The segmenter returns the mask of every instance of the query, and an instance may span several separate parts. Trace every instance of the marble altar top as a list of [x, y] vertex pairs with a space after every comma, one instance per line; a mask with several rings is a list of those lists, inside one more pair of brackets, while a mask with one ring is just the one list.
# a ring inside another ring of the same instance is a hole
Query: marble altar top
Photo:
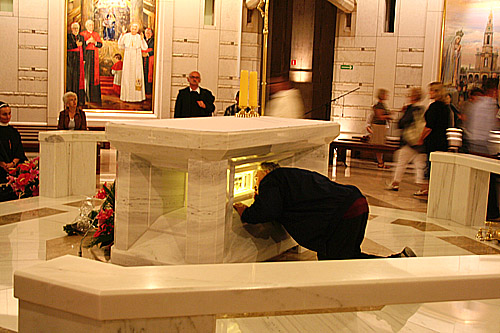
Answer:
[[464, 166], [493, 173], [500, 174], [500, 162], [498, 159], [480, 156], [469, 154], [458, 153], [444, 152], [432, 152], [430, 156], [430, 162], [439, 162], [452, 164]]
[[57, 142], [80, 141], [107, 142], [105, 131], [92, 131], [70, 130], [58, 130], [56, 131], [51, 131], [39, 132], [39, 138], [40, 142]]
[[231, 264], [123, 267], [71, 256], [60, 257], [40, 264], [17, 270], [14, 274], [15, 297], [25, 301], [101, 320], [166, 317], [232, 313], [257, 313], [277, 311], [299, 311], [455, 300], [467, 300], [500, 298], [500, 255], [471, 256], [430, 257], [305, 262], [253, 263]]
[[318, 144], [330, 143], [340, 132], [340, 125], [334, 122], [326, 121], [269, 117], [251, 118], [223, 117], [204, 117], [202, 118], [166, 119], [156, 120], [120, 121], [108, 123], [106, 130], [107, 137], [110, 141], [123, 142], [138, 144], [167, 146], [183, 148], [200, 149], [230, 149], [293, 142], [306, 142]]

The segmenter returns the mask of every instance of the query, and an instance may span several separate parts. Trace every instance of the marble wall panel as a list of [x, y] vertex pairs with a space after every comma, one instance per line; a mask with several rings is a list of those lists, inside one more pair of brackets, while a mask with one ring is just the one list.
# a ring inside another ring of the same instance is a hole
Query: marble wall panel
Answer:
[[377, 15], [375, 14], [379, 12], [379, 4], [381, 1], [363, 0], [358, 2], [356, 16], [356, 31], [355, 36], [376, 36], [374, 27], [377, 27]]
[[[18, 90], [21, 91], [30, 92], [43, 93], [47, 93], [47, 81], [42, 81], [34, 80], [36, 81], [19, 80], [18, 85]], [[12, 81], [11, 84], [12, 86]]]
[[259, 47], [257, 46], [251, 46], [246, 44], [242, 44], [241, 51], [241, 55], [242, 57], [257, 58], [260, 56], [259, 51]]
[[400, 1], [399, 22], [399, 36], [424, 36], [425, 30], [426, 17], [427, 5], [427, 0], [415, 0], [411, 1]]
[[239, 49], [238, 45], [234, 44], [235, 45], [220, 45], [219, 50], [221, 58], [222, 57], [232, 57], [236, 59], [238, 57]]
[[19, 17], [19, 30], [30, 30], [47, 31], [48, 27], [48, 19], [46, 18], [41, 18], [23, 17]]
[[355, 45], [355, 43], [356, 37], [346, 36], [340, 36], [336, 37], [336, 47], [354, 47]]
[[19, 12], [19, 17], [36, 18], [48, 18], [48, 0], [30, 1], [32, 0], [18, 0]]
[[[260, 62], [248, 60], [243, 60], [243, 58], [240, 62], [241, 70], [256, 71], [260, 70]], [[222, 71], [229, 75], [236, 76], [239, 78], [240, 74], [241, 73], [237, 73], [238, 69], [237, 68], [237, 62], [234, 62], [232, 70], [230, 70], [226, 71], [227, 67], [226, 67], [221, 64], [220, 67]], [[221, 63], [222, 61], [226, 62], [227, 61], [221, 60], [220, 59]], [[220, 73], [221, 76], [225, 74], [221, 73]]]
[[22, 45], [46, 46], [47, 46], [48, 42], [48, 38], [47, 34], [26, 33], [20, 33], [19, 36], [19, 44]]
[[47, 109], [46, 107], [40, 108], [27, 108], [19, 107], [17, 113], [17, 121], [22, 122], [45, 122], [47, 118]]
[[377, 38], [374, 36], [357, 36], [354, 41], [354, 46], [357, 47], [367, 47], [372, 48], [376, 47]]
[[236, 44], [240, 43], [239, 42], [239, 33], [236, 31], [224, 30], [220, 30], [219, 36], [220, 40], [220, 42], [233, 42]]
[[209, 29], [202, 29], [200, 32], [199, 49], [198, 53], [204, 56], [198, 58], [198, 69], [202, 75], [203, 79], [202, 84], [203, 87], [211, 90], [215, 97], [217, 94], [217, 83], [219, 70], [218, 66], [219, 52], [219, 33], [217, 30]]
[[18, 91], [16, 81], [17, 81], [18, 57], [18, 17], [8, 17], [0, 16], [0, 23], [2, 27], [2, 33], [0, 33], [0, 39], [2, 64], [0, 67], [0, 77], [2, 78], [0, 81], [0, 91], [8, 91], [6, 92]]
[[[25, 102], [25, 96], [23, 95], [5, 94], [1, 94], [0, 92], [0, 101], [4, 101], [10, 104], [24, 104]], [[11, 89], [14, 87], [10, 87]]]
[[352, 70], [340, 70], [340, 64], [336, 64], [335, 69], [336, 81], [344, 83], [348, 82], [353, 83], [358, 83], [373, 82], [375, 73], [374, 66], [364, 65], [355, 65]]
[[237, 90], [236, 90], [233, 88], [219, 88], [218, 91], [217, 99], [220, 100], [230, 100], [228, 101], [234, 100], [235, 95]]
[[[16, 107], [12, 107], [11, 105], [11, 122], [16, 122], [20, 121], [18, 119], [18, 109]], [[9, 101], [6, 99], [2, 99], [2, 101]]]
[[[392, 91], [394, 86], [396, 61], [397, 37], [380, 37], [377, 41], [375, 69], [375, 76], [373, 81], [375, 89], [373, 93], [376, 93], [376, 89], [381, 88], [385, 88]], [[390, 107], [392, 106], [392, 94], [386, 104]]]
[[422, 79], [422, 68], [399, 67], [396, 68], [396, 73], [395, 84], [403, 84], [415, 86], [419, 86], [423, 84]]
[[19, 67], [34, 67], [47, 68], [48, 64], [48, 54], [47, 50], [25, 49], [19, 49]]
[[410, 48], [423, 49], [425, 45], [425, 36], [423, 35], [424, 36], [414, 37], [410, 37], [398, 36], [398, 48]]
[[397, 54], [397, 63], [400, 64], [417, 64], [422, 65], [423, 61], [423, 57], [424, 53], [422, 52], [406, 52], [398, 51]]
[[220, 6], [221, 12], [219, 25], [221, 30], [239, 31], [241, 25], [241, 21], [240, 17], [242, 12], [242, 4], [241, 0], [226, 0], [224, 1], [220, 1]]
[[[439, 65], [441, 34], [443, 12], [428, 12], [427, 16], [425, 36], [424, 57], [422, 80], [422, 84], [426, 85], [431, 82], [437, 80], [439, 76]], [[433, 1], [428, 1], [429, 5]], [[440, 0], [435, 2], [442, 1]]]
[[174, 27], [188, 28], [192, 28], [196, 29], [200, 28], [203, 23], [203, 7], [201, 1], [193, 0], [176, 0], [174, 3]]
[[47, 105], [47, 97], [45, 96], [27, 96], [24, 98], [26, 104], [32, 104], [43, 105]]
[[198, 55], [198, 43], [186, 42], [180, 42], [174, 41], [172, 44], [172, 49], [174, 54], [193, 55]]
[[[196, 70], [198, 70], [198, 58], [190, 57], [175, 57], [175, 55], [172, 59], [172, 63], [173, 73], [178, 74], [184, 74], [188, 75], [191, 71]], [[204, 73], [201, 73], [202, 77], [202, 81], [204, 78]], [[200, 84], [203, 86], [203, 83]]]
[[342, 62], [351, 63], [356, 62], [371, 63], [375, 63], [375, 51], [362, 51], [358, 48], [352, 50], [346, 49], [339, 50], [336, 52], [335, 61], [338, 62]]
[[[189, 159], [188, 164], [187, 214], [186, 263], [222, 263], [224, 255], [224, 241], [226, 206], [227, 174], [228, 166], [228, 160], [212, 162], [206, 162], [197, 160]], [[205, 249], [211, 249], [209, 252]]]
[[[178, 40], [182, 39], [182, 40], [186, 39], [190, 41], [198, 41], [199, 37], [199, 29], [191, 27], [182, 27], [175, 24], [174, 23], [173, 32], [173, 40]], [[181, 1], [177, 1], [175, 2], [179, 2]], [[176, 20], [176, 18], [173, 19]]]
[[346, 117], [355, 118], [359, 118], [366, 119], [366, 111], [367, 110], [358, 108], [352, 107], [345, 107], [343, 113], [345, 118]]
[[[250, 44], [260, 44], [259, 36], [261, 36], [257, 33], [245, 32], [242, 32], [241, 39], [241, 43]], [[227, 37], [228, 38], [233, 39], [238, 36], [231, 33], [232, 37], [229, 36], [229, 34], [223, 34], [221, 37], [221, 41], [225, 41]]]
[[[239, 79], [240, 73], [238, 73], [238, 61], [236, 60], [223, 59], [219, 59], [219, 66], [218, 71], [219, 69], [218, 75], [221, 76], [229, 76], [234, 77]], [[243, 67], [243, 60], [242, 63], [241, 69], [253, 70], [257, 70], [258, 69], [253, 67], [256, 67], [253, 62], [246, 62], [245, 67]]]
[[[351, 106], [365, 106], [373, 104], [374, 100], [372, 95], [370, 94], [356, 94], [356, 92], [341, 98], [337, 102], [337, 104], [341, 104]], [[341, 94], [341, 92], [336, 92], [336, 96], [342, 95]]]

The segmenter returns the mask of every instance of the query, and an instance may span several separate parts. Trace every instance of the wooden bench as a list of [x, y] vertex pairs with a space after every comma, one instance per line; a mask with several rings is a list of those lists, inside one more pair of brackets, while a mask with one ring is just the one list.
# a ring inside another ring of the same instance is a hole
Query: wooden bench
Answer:
[[21, 136], [21, 139], [25, 152], [32, 152], [39, 153], [39, 144], [38, 133], [46, 131], [57, 130], [57, 125], [33, 125], [21, 124], [23, 125], [16, 124], [11, 125], [18, 130]]
[[338, 160], [344, 163], [345, 166], [347, 166], [346, 161], [346, 155], [340, 152], [349, 150], [354, 151], [368, 151], [376, 153], [393, 153], [399, 149], [399, 140], [389, 140], [385, 145], [374, 144], [364, 141], [362, 137], [354, 136], [350, 138], [337, 139], [330, 144], [330, 162], [332, 162], [334, 154], [333, 155], [334, 150], [337, 150], [338, 156]]

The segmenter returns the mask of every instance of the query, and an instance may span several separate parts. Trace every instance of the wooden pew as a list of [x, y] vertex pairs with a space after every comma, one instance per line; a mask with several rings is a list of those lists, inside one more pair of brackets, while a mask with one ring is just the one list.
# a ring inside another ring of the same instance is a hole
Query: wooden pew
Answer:
[[334, 150], [337, 150], [338, 156], [338, 160], [344, 163], [345, 166], [347, 166], [344, 152], [348, 150], [353, 151], [367, 151], [375, 153], [379, 152], [382, 153], [393, 153], [399, 149], [399, 140], [388, 140], [386, 144], [382, 145], [376, 144], [372, 144], [368, 141], [364, 141], [362, 137], [353, 136], [352, 138], [337, 139], [330, 144], [330, 162], [334, 161], [333, 160]]

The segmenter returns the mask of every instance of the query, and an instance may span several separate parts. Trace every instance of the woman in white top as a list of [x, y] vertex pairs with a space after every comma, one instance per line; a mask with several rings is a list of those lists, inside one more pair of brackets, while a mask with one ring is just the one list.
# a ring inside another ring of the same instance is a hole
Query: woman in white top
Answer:
[[65, 109], [59, 113], [58, 128], [60, 130], [87, 130], [86, 118], [85, 113], [78, 104], [78, 99], [76, 94], [72, 92], [66, 92], [63, 96], [63, 100], [65, 107]]

